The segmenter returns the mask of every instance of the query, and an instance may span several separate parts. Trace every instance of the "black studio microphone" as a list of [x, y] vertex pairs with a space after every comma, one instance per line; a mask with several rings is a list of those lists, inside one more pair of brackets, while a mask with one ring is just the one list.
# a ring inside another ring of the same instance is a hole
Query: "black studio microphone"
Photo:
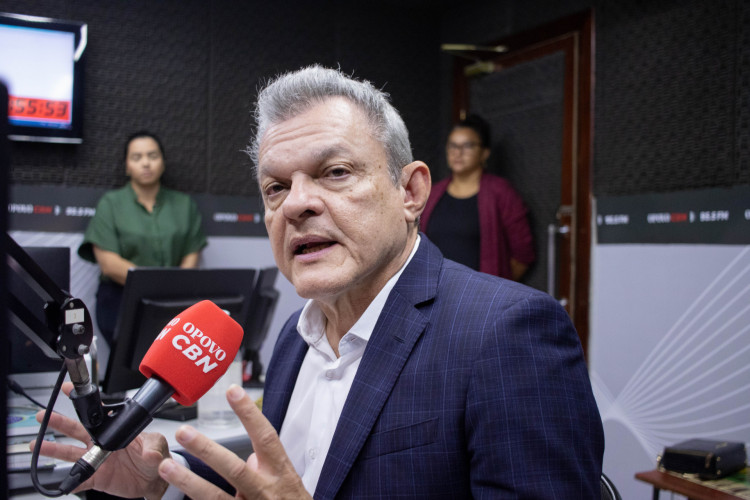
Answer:
[[70, 473], [59, 486], [63, 494], [69, 493], [92, 476], [113, 451], [124, 448], [152, 421], [154, 413], [171, 397], [184, 406], [190, 406], [211, 388], [221, 375], [225, 373], [239, 349], [243, 334], [242, 328], [221, 309], [211, 301], [202, 301], [190, 307], [171, 320], [159, 334], [141, 362], [139, 369], [148, 379], [133, 398], [113, 407], [103, 424], [94, 430], [92, 435], [95, 444], [73, 466]]

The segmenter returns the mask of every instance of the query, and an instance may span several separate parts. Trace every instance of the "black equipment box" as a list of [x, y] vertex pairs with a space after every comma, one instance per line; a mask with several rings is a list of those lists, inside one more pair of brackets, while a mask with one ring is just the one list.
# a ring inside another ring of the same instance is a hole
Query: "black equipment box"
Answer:
[[682, 473], [696, 474], [702, 479], [718, 479], [743, 469], [746, 465], [747, 459], [745, 443], [696, 439], [692, 439], [665, 448], [660, 464], [666, 470]]

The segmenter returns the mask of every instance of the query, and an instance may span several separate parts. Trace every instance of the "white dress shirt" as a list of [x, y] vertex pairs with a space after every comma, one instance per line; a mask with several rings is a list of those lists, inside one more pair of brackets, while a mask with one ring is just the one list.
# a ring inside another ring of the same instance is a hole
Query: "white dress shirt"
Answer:
[[300, 334], [310, 347], [301, 366], [280, 433], [280, 439], [297, 472], [301, 477], [307, 491], [313, 495], [336, 428], [343, 408], [367, 344], [388, 297], [404, 269], [416, 252], [420, 241], [419, 236], [405, 264], [386, 284], [357, 321], [341, 340], [338, 347], [338, 359], [325, 334], [326, 318], [313, 300], [307, 302], [298, 321], [297, 327]]

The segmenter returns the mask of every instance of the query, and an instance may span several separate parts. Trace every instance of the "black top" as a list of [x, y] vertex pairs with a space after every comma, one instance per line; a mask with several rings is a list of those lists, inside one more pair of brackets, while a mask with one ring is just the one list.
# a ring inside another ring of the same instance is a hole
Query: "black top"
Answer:
[[479, 270], [480, 242], [480, 233], [477, 195], [467, 198], [455, 198], [446, 192], [437, 203], [429, 220], [427, 230], [427, 235], [430, 239], [441, 251], [445, 257], [465, 265], [475, 270]]

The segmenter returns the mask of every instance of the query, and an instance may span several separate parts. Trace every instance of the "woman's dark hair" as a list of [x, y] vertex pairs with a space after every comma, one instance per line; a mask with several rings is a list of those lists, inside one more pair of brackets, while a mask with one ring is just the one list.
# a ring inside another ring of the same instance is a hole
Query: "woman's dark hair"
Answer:
[[129, 135], [125, 142], [124, 149], [124, 159], [127, 163], [127, 158], [129, 146], [132, 141], [139, 138], [150, 138], [154, 140], [157, 144], [161, 153], [162, 159], [165, 160], [166, 158], [165, 151], [161, 141], [156, 134], [153, 133], [146, 130], [140, 130]]
[[490, 127], [488, 123], [484, 119], [477, 115], [472, 114], [463, 120], [457, 123], [453, 128], [454, 130], [457, 128], [468, 128], [476, 132], [480, 140], [480, 145], [484, 148], [489, 148], [491, 144]]

